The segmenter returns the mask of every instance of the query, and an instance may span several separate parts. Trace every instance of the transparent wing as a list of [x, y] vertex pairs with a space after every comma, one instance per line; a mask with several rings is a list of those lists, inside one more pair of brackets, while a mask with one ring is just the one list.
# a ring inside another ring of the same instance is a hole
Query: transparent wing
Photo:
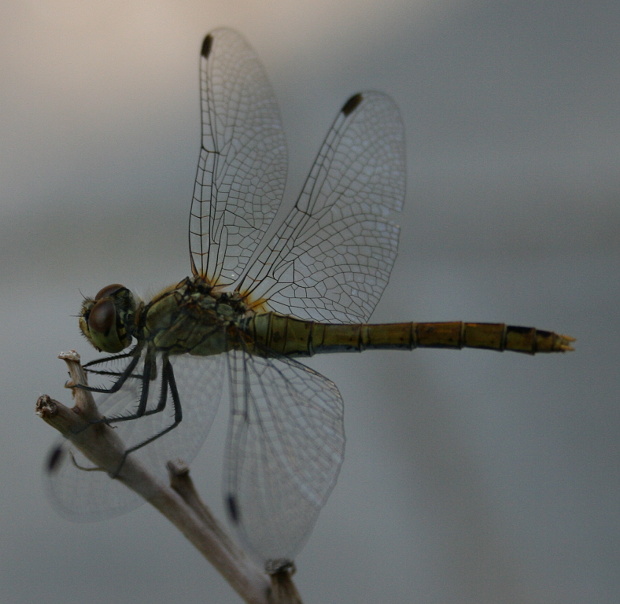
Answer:
[[271, 310], [309, 320], [356, 322], [367, 320], [374, 309], [387, 283], [397, 252], [399, 229], [389, 218], [389, 214], [401, 211], [406, 181], [404, 131], [399, 112], [393, 101], [385, 95], [377, 92], [365, 92], [352, 97], [342, 108], [328, 133], [295, 206], [275, 235], [249, 267], [237, 286], [242, 293], [251, 295], [251, 299], [266, 300]]
[[[224, 368], [223, 356], [199, 357], [183, 355], [170, 358], [183, 412], [183, 420], [177, 427], [153, 442], [131, 454], [163, 481], [167, 482], [166, 461], [180, 457], [188, 463], [195, 457], [209, 430], [221, 397]], [[45, 473], [49, 494], [56, 508], [72, 520], [95, 520], [124, 513], [144, 502], [139, 496], [101, 471], [85, 471], [80, 468], [91, 468], [93, 464], [72, 447], [69, 441], [62, 439], [50, 450], [62, 456], [52, 472]], [[144, 353], [133, 375], [117, 393], [94, 395], [101, 414], [107, 417], [122, 416], [135, 411], [143, 385], [141, 375]], [[112, 424], [127, 447], [137, 444], [168, 426], [173, 420], [172, 400], [169, 392], [166, 408], [161, 412], [129, 421]], [[161, 397], [161, 358], [157, 358], [157, 377], [149, 383], [149, 395], [147, 409], [154, 409]], [[129, 361], [125, 358], [123, 363], [112, 361], [95, 366], [98, 370], [107, 372], [106, 381], [114, 379]], [[93, 386], [107, 386], [102, 375], [89, 373], [89, 383]]]
[[284, 558], [290, 560], [299, 551], [314, 525], [318, 515], [336, 481], [344, 454], [343, 404], [339, 391], [333, 382], [309, 368], [289, 358], [272, 359], [236, 351], [228, 354], [230, 359], [232, 412], [225, 459], [225, 497], [230, 518], [248, 549], [262, 561]]
[[276, 99], [263, 67], [255, 53], [238, 33], [225, 29], [218, 29], [207, 35], [203, 43], [200, 62], [200, 81], [202, 132], [202, 142], [190, 214], [189, 243], [193, 274], [205, 277], [212, 284], [226, 285], [236, 280], [269, 226], [282, 199], [287, 169], [287, 153]]

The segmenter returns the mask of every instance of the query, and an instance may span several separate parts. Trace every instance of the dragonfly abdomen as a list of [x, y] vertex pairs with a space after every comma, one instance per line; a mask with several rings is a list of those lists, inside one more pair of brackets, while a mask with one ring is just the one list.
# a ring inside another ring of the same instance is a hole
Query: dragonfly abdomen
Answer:
[[420, 347], [433, 348], [476, 348], [502, 351], [506, 350], [531, 354], [550, 352], [562, 352], [573, 350], [569, 343], [575, 340], [567, 336], [544, 330], [540, 330], [533, 327], [526, 327], [495, 323], [449, 322], [437, 322], [433, 323], [417, 323], [405, 324], [410, 326], [413, 343], [412, 348]]
[[488, 349], [500, 351], [508, 350], [525, 353], [560, 352], [571, 350], [572, 338], [547, 331], [503, 324], [460, 322], [365, 324], [331, 324], [306, 321], [274, 313], [264, 313], [254, 317], [247, 323], [255, 342], [261, 346], [288, 356], [310, 356], [317, 353], [359, 351], [370, 349], [389, 349], [446, 348], [450, 349], [473, 348]]

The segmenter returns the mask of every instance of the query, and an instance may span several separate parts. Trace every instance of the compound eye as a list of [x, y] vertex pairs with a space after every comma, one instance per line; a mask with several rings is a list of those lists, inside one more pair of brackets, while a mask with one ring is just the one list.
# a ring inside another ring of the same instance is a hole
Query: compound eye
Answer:
[[[103, 300], [98, 300], [92, 308], [88, 317], [88, 325], [91, 333], [96, 333], [106, 337], [109, 334], [110, 330], [116, 327], [116, 311], [114, 303], [108, 299]], [[97, 298], [100, 297], [98, 293]]]
[[105, 287], [99, 291], [94, 299], [85, 299], [82, 305], [79, 321], [80, 330], [93, 346], [99, 350], [112, 353], [119, 352], [131, 344], [134, 325], [135, 301], [128, 289], [118, 284], [113, 284]]
[[95, 297], [95, 301], [100, 300], [107, 297], [111, 297], [119, 291], [127, 288], [122, 285], [118, 284], [111, 284], [103, 288], [97, 293]]

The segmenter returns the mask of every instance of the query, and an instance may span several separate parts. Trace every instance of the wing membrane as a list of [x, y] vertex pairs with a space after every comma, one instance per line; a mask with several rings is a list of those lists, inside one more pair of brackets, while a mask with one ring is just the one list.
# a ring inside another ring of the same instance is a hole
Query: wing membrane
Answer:
[[237, 32], [219, 28], [205, 37], [200, 62], [200, 86], [202, 129], [202, 142], [190, 214], [189, 242], [193, 273], [202, 275], [212, 284], [226, 285], [236, 280], [272, 221], [283, 196], [287, 167], [287, 153], [276, 99], [263, 67], [255, 53]]
[[254, 299], [266, 299], [270, 308], [279, 312], [310, 320], [350, 322], [367, 320], [374, 309], [387, 283], [397, 252], [399, 228], [388, 216], [401, 210], [405, 192], [406, 171], [405, 166], [404, 131], [398, 109], [390, 98], [379, 92], [367, 92], [353, 96], [342, 108], [328, 133], [295, 206], [273, 238], [252, 263], [237, 287], [243, 293], [251, 293]]
[[232, 413], [226, 452], [225, 479], [229, 515], [246, 546], [263, 561], [284, 558], [291, 559], [303, 544], [336, 481], [344, 454], [343, 406], [341, 396], [335, 384], [320, 374], [289, 358], [273, 359], [248, 354], [240, 350], [230, 353]]
[[[224, 369], [223, 356], [197, 357], [182, 355], [170, 359], [183, 410], [183, 420], [177, 427], [145, 447], [131, 453], [154, 474], [167, 482], [166, 463], [169, 459], [180, 458], [189, 463], [198, 452], [210, 428], [221, 397]], [[105, 471], [85, 471], [79, 468], [92, 468], [92, 463], [74, 448], [68, 440], [60, 439], [53, 449], [61, 456], [53, 472], [45, 472], [48, 490], [56, 508], [64, 515], [73, 520], [92, 520], [121, 514], [145, 502], [139, 496], [117, 481], [111, 480]], [[107, 417], [116, 417], [135, 412], [143, 386], [141, 372], [146, 357], [143, 353], [135, 371], [118, 392], [95, 395], [99, 411]], [[163, 411], [132, 420], [112, 424], [120, 437], [128, 448], [141, 442], [159, 432], [173, 421], [172, 399], [168, 391], [167, 407]], [[149, 385], [147, 411], [155, 408], [160, 400], [162, 388], [161, 356], [156, 360], [157, 374]], [[110, 360], [95, 367], [112, 380], [125, 369], [120, 361]], [[102, 386], [101, 379], [91, 373], [89, 379], [93, 386]], [[131, 360], [126, 358], [124, 364]], [[207, 391], [209, 398], [205, 400]]]

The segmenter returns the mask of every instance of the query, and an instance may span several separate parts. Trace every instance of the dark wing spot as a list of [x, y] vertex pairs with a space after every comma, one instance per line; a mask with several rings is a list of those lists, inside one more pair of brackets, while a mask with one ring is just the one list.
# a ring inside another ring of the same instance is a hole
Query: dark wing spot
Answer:
[[206, 59], [208, 58], [212, 48], [213, 41], [213, 37], [210, 33], [204, 37], [201, 51], [201, 55]]
[[60, 444], [52, 450], [49, 455], [46, 464], [47, 472], [51, 473], [55, 472], [58, 468], [59, 463], [63, 457], [63, 448]]
[[362, 93], [357, 93], [348, 99], [341, 109], [342, 113], [346, 116], [349, 116], [359, 105], [363, 99]]
[[235, 496], [230, 493], [226, 498], [226, 505], [230, 518], [233, 523], [238, 524], [240, 519], [240, 515], [239, 510]]

